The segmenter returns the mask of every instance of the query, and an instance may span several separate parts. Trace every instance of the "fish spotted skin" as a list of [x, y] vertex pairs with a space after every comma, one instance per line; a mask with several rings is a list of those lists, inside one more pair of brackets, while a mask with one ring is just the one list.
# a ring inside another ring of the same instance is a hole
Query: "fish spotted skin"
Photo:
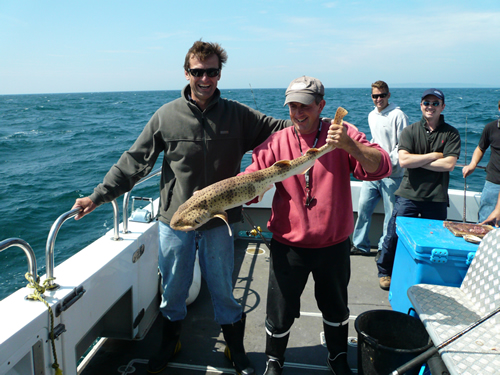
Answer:
[[[231, 236], [226, 210], [243, 205], [258, 196], [262, 198], [263, 194], [274, 184], [294, 175], [304, 173], [313, 166], [315, 160], [336, 148], [327, 143], [319, 148], [311, 148], [302, 156], [292, 160], [282, 160], [275, 163], [270, 167], [247, 174], [224, 179], [196, 192], [193, 196], [180, 206], [171, 219], [170, 225], [174, 230], [187, 231], [195, 230], [213, 218], [219, 218], [225, 221], [228, 227]], [[340, 106], [335, 113], [334, 123], [341, 124], [343, 118], [348, 112]]]

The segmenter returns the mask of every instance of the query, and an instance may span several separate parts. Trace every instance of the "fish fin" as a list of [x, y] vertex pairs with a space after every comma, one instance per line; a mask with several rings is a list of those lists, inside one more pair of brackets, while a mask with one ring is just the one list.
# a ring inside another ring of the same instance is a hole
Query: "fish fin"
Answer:
[[326, 144], [320, 148], [310, 148], [310, 149], [306, 151], [306, 155], [308, 154], [313, 156], [319, 152], [321, 152], [327, 147], [331, 147], [333, 151], [334, 148], [336, 148], [330, 145]]
[[261, 202], [263, 198], [264, 194], [272, 188], [274, 184], [270, 184], [258, 197], [258, 202]]
[[289, 166], [291, 162], [289, 161], [291, 160], [281, 160], [276, 162], [272, 165], [274, 166], [278, 165]]
[[[274, 166], [289, 167], [291, 163], [291, 161], [289, 160], [281, 160], [276, 162], [272, 165]], [[312, 149], [312, 152], [310, 153], [314, 153], [319, 150], [315, 148], [311, 148], [305, 153], [309, 153]], [[308, 167], [307, 169], [302, 172], [297, 172], [297, 174], [304, 174], [312, 167]], [[260, 202], [260, 199], [259, 200]]]
[[308, 153], [315, 153], [319, 151], [319, 149], [314, 147], [309, 149], [306, 151], [306, 155]]
[[228, 222], [228, 220], [227, 213], [223, 211], [219, 213], [213, 215], [214, 219], [216, 217], [222, 219], [226, 224], [228, 228], [229, 234], [229, 236], [232, 236], [232, 231]]

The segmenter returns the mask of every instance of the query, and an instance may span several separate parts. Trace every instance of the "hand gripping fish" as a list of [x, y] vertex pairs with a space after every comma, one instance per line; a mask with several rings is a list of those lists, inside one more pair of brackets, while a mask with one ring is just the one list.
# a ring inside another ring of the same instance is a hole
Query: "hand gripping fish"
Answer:
[[[243, 205], [258, 196], [261, 200], [263, 195], [274, 183], [282, 181], [291, 176], [304, 173], [311, 168], [316, 160], [323, 155], [335, 149], [335, 147], [327, 143], [319, 148], [311, 148], [302, 156], [292, 160], [279, 160], [270, 167], [247, 174], [233, 177], [222, 180], [196, 192], [193, 196], [180, 206], [171, 219], [170, 225], [174, 230], [187, 231], [195, 230], [213, 218], [219, 218], [224, 220], [229, 230], [229, 235], [232, 235], [227, 216], [226, 210]], [[333, 120], [335, 124], [342, 124], [342, 119], [348, 112], [343, 108], [339, 106]]]

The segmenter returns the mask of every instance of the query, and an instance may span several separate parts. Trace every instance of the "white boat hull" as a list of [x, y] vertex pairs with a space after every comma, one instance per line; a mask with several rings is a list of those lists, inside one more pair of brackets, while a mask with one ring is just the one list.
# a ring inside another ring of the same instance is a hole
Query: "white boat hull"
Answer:
[[[114, 241], [110, 232], [55, 268], [56, 283], [62, 285], [58, 290], [45, 292], [46, 299], [55, 313], [58, 304], [63, 302], [75, 288], [83, 287], [85, 291], [81, 298], [55, 318], [54, 327], [63, 324], [66, 331], [55, 340], [59, 364], [65, 375], [77, 374], [77, 361], [98, 337], [109, 337], [125, 339], [142, 339], [158, 313], [158, 234], [157, 223], [146, 224], [130, 223], [131, 233], [121, 235], [123, 239], [119, 241]], [[44, 304], [38, 301], [29, 301], [24, 298], [31, 291], [24, 287], [1, 301], [0, 318], [2, 322], [2, 332], [0, 336], [0, 374], [51, 374], [53, 361], [49, 338], [49, 314]], [[144, 253], [134, 262], [134, 255], [144, 245]]]

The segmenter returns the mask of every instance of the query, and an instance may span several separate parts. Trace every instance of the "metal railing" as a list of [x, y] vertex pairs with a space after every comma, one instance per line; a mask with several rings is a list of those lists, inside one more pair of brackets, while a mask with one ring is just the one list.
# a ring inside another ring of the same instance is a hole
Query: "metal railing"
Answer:
[[[63, 214], [56, 220], [52, 226], [47, 239], [46, 248], [46, 267], [47, 289], [55, 289], [59, 287], [54, 281], [54, 253], [55, 241], [60, 228], [64, 222], [78, 214], [83, 209], [79, 208], [75, 208]], [[38, 282], [36, 255], [30, 245], [24, 240], [17, 238], [11, 238], [0, 242], [0, 252], [10, 247], [15, 246], [20, 247], [25, 253], [28, 260], [28, 270]], [[111, 203], [113, 207], [114, 215], [114, 236], [110, 239], [117, 241], [122, 239], [119, 235], [119, 205], [114, 199]], [[123, 233], [128, 233], [128, 207], [129, 199], [132, 189], [124, 195], [123, 206]], [[159, 168], [137, 182], [134, 187], [151, 178], [161, 174], [161, 168]]]
[[[48, 284], [47, 289], [54, 289], [58, 288], [58, 285], [54, 283], [54, 246], [58, 231], [65, 221], [77, 215], [81, 210], [81, 208], [75, 208], [61, 215], [53, 224], [49, 233], [46, 246], [46, 275]], [[111, 203], [113, 207], [114, 215], [114, 235], [111, 239], [115, 241], [118, 241], [122, 239], [119, 235], [119, 207], [117, 202], [114, 199]], [[131, 190], [124, 195], [123, 207], [124, 211], [123, 216], [123, 233], [128, 233], [128, 204]], [[147, 180], [161, 173], [161, 169], [158, 169], [137, 182], [134, 187]], [[36, 269], [36, 259], [35, 261], [35, 271]]]
[[[477, 165], [476, 168], [477, 169], [479, 169], [486, 170], [486, 166]], [[466, 164], [458, 164], [458, 163], [454, 166], [457, 167], [462, 167], [462, 168], [466, 166]]]
[[[123, 203], [123, 225], [122, 232], [125, 233], [129, 233], [128, 228], [128, 209], [130, 197], [132, 190], [138, 185], [150, 179], [151, 178], [161, 174], [161, 168], [158, 168], [158, 169], [152, 172], [147, 176], [138, 181], [131, 190], [124, 194]], [[151, 212], [152, 216], [154, 215], [153, 211], [152, 213]], [[116, 221], [116, 217], [115, 215], [115, 219]]]
[[28, 264], [28, 272], [33, 276], [34, 280], [38, 281], [39, 279], [37, 272], [37, 263], [35, 254], [30, 245], [25, 241], [19, 238], [10, 238], [0, 242], [0, 252], [9, 248], [13, 246], [17, 246], [23, 250], [27, 258]]
[[123, 239], [120, 237], [119, 236], [119, 207], [117, 202], [115, 201], [117, 200], [112, 200], [111, 203], [113, 207], [114, 215], [114, 235], [111, 240], [118, 241]]
[[63, 223], [67, 220], [77, 215], [82, 209], [80, 208], [75, 208], [61, 215], [54, 223], [51, 228], [47, 239], [46, 246], [46, 269], [47, 289], [55, 289], [59, 287], [59, 285], [54, 283], [54, 247], [56, 238], [59, 230]]
[[[57, 288], [60, 286], [54, 282], [54, 253], [55, 241], [60, 228], [64, 222], [78, 214], [83, 209], [79, 208], [75, 208], [63, 214], [56, 220], [52, 226], [47, 239], [45, 257], [46, 255], [46, 269], [47, 289], [52, 290]], [[114, 211], [114, 235], [111, 239], [116, 241], [121, 239], [119, 236], [119, 207], [117, 202], [114, 199], [111, 203]]]

